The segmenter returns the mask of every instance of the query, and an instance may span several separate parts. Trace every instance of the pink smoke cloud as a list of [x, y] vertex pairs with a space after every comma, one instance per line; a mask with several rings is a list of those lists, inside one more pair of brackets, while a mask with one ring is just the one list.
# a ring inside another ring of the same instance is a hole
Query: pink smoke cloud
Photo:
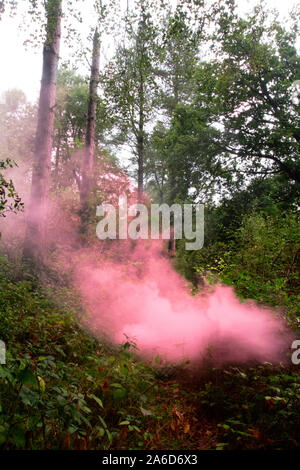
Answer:
[[[291, 340], [291, 336], [281, 316], [273, 311], [256, 305], [252, 302], [241, 303], [234, 293], [233, 288], [217, 285], [212, 292], [205, 290], [192, 297], [187, 282], [176, 272], [162, 250], [161, 241], [153, 240], [134, 243], [130, 240], [99, 241], [96, 236], [93, 244], [83, 247], [78, 236], [78, 228], [79, 220], [76, 201], [71, 193], [70, 198], [49, 201], [48, 232], [48, 252], [55, 253], [54, 260], [48, 255], [46, 262], [66, 272], [75, 269], [74, 286], [80, 291], [87, 313], [86, 326], [95, 336], [109, 335], [111, 340], [118, 344], [125, 340], [124, 334], [137, 343], [140, 354], [148, 358], [158, 355], [168, 361], [181, 361], [184, 357], [196, 362], [200, 362], [210, 355], [215, 365], [224, 361], [242, 363], [250, 361], [269, 362], [276, 363], [283, 360]], [[12, 253], [15, 253], [16, 242], [12, 244], [13, 237], [23, 239], [27, 205], [25, 202], [25, 214], [11, 214], [1, 222], [2, 240], [12, 245]], [[28, 185], [22, 184], [22, 178], [17, 178], [17, 185], [24, 200], [28, 201]], [[117, 204], [119, 193], [114, 194], [113, 187], [109, 202]]]
[[87, 325], [97, 336], [106, 332], [115, 343], [122, 343], [126, 335], [137, 344], [140, 353], [147, 357], [158, 355], [163, 359], [174, 362], [187, 358], [193, 361], [200, 361], [206, 357], [209, 349], [216, 363], [225, 361], [236, 362], [261, 361], [278, 362], [282, 360], [287, 341], [286, 335], [287, 331], [282, 319], [272, 311], [257, 306], [251, 302], [241, 303], [235, 295], [232, 288], [219, 285], [211, 292], [201, 293], [196, 296], [191, 296], [185, 281], [176, 273], [168, 261], [162, 254], [157, 242], [139, 243], [132, 251], [124, 242], [123, 251], [123, 261], [113, 261], [100, 266], [92, 265], [79, 266], [76, 271], [76, 284], [82, 295], [85, 305], [90, 313]]

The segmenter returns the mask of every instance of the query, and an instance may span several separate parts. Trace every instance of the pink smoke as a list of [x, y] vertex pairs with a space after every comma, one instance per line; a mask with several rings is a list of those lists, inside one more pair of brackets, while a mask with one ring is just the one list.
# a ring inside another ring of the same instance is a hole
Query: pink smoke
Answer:
[[219, 285], [212, 291], [192, 297], [185, 282], [174, 270], [167, 259], [163, 255], [157, 242], [139, 242], [132, 251], [124, 242], [123, 247], [123, 261], [113, 261], [100, 266], [92, 265], [79, 266], [76, 271], [76, 285], [81, 292], [86, 306], [90, 314], [87, 323], [95, 335], [108, 334], [115, 343], [122, 343], [125, 339], [124, 335], [135, 341], [141, 354], [147, 357], [158, 355], [167, 361], [177, 362], [185, 358], [197, 362], [207, 358], [208, 354], [212, 355], [214, 363], [226, 361], [241, 363], [254, 360], [262, 362], [277, 362], [282, 360], [286, 342], [285, 327], [282, 320], [271, 311], [259, 307], [252, 303], [241, 303], [236, 297], [232, 288]]
[[[201, 362], [210, 356], [214, 364], [229, 362], [267, 361], [276, 363], [284, 359], [290, 339], [289, 334], [281, 316], [270, 310], [258, 306], [251, 302], [241, 303], [235, 295], [233, 289], [219, 285], [212, 291], [205, 290], [192, 297], [187, 282], [175, 272], [169, 260], [163, 252], [160, 241], [140, 241], [136, 243], [126, 240], [100, 242], [95, 235], [93, 243], [83, 248], [78, 237], [78, 205], [75, 193], [59, 194], [59, 201], [49, 201], [47, 262], [64, 271], [75, 270], [74, 282], [81, 294], [87, 313], [86, 325], [95, 336], [109, 335], [111, 340], [118, 344], [125, 341], [124, 334], [137, 343], [140, 354], [148, 358], [158, 355], [163, 359], [174, 362], [187, 358], [194, 362]], [[2, 241], [11, 245], [11, 253], [15, 252], [24, 236], [24, 214], [10, 215], [1, 223]], [[111, 171], [105, 173], [101, 187], [107, 201], [117, 204], [120, 193], [127, 191], [127, 196], [134, 199], [125, 176], [116, 174]], [[27, 204], [28, 186], [23, 183], [21, 178], [16, 178], [17, 188]], [[11, 242], [16, 236], [17, 242]]]

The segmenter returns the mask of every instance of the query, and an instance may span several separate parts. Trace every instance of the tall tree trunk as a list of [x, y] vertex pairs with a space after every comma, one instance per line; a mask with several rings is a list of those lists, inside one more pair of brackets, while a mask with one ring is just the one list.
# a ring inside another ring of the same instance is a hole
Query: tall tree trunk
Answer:
[[48, 0], [46, 7], [47, 24], [46, 29], [46, 39], [43, 51], [43, 67], [38, 110], [38, 118], [35, 142], [30, 200], [27, 211], [28, 215], [23, 252], [23, 258], [30, 259], [36, 263], [41, 262], [43, 248], [45, 241], [46, 211], [50, 182], [51, 156], [53, 142], [54, 110], [56, 94], [56, 84], [61, 32], [61, 6], [62, 0]]
[[142, 125], [140, 121], [139, 132], [137, 139], [137, 143], [138, 163], [138, 202], [142, 202], [143, 193], [144, 179], [144, 136], [143, 123]]
[[59, 167], [60, 153], [61, 135], [59, 130], [59, 134], [57, 140], [56, 153], [55, 157], [55, 161], [54, 180], [54, 188], [58, 188], [58, 183]]
[[[144, 162], [145, 140], [145, 133], [144, 128], [145, 124], [144, 113], [145, 103], [144, 76], [143, 71], [144, 49], [144, 45], [142, 41], [141, 52], [141, 59], [140, 57], [141, 62], [139, 66], [139, 99], [138, 97], [139, 105], [139, 113], [138, 128], [137, 143], [138, 165], [138, 202], [142, 202], [144, 185]], [[141, 34], [143, 34], [143, 30], [141, 27]]]
[[85, 233], [89, 212], [89, 202], [88, 200], [92, 186], [94, 165], [95, 141], [96, 112], [97, 104], [97, 89], [99, 80], [100, 48], [100, 36], [98, 30], [96, 28], [93, 40], [93, 46], [92, 63], [90, 81], [87, 120], [86, 126], [85, 145], [82, 168], [80, 189], [81, 219], [81, 231]]

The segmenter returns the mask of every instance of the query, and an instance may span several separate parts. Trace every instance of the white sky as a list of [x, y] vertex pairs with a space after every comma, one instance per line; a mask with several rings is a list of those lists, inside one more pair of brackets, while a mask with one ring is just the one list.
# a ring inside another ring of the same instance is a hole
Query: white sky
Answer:
[[[34, 101], [38, 98], [40, 83], [42, 64], [42, 52], [41, 47], [34, 49], [29, 46], [26, 50], [23, 44], [24, 40], [29, 36], [25, 32], [18, 30], [19, 18], [10, 19], [12, 18], [3, 17], [2, 21], [0, 21], [0, 62], [1, 66], [0, 83], [0, 96], [4, 90], [15, 88], [23, 90], [27, 96], [29, 100]], [[269, 8], [277, 8], [282, 19], [294, 5], [298, 3], [296, 0], [266, 0]], [[90, 27], [95, 17], [89, 13], [92, 10], [93, 0], [84, 0], [84, 7], [86, 18], [90, 18], [89, 23], [83, 26], [83, 35], [87, 36]], [[238, 0], [238, 5], [241, 12], [246, 12], [256, 4], [256, 0]], [[107, 52], [112, 44], [107, 42], [105, 46]], [[64, 59], [65, 52], [65, 48], [62, 48], [62, 59]]]

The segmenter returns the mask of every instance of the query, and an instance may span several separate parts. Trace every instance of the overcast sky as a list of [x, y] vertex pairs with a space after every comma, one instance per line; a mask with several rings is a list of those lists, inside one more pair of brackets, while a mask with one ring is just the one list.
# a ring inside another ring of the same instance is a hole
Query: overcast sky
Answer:
[[[3, 18], [0, 24], [0, 62], [1, 66], [0, 85], [0, 96], [4, 90], [15, 88], [23, 90], [31, 101], [36, 101], [39, 92], [42, 64], [42, 58], [41, 47], [34, 50], [30, 47], [26, 50], [23, 43], [26, 38], [24, 31], [19, 31], [18, 28], [19, 19]], [[268, 7], [278, 9], [281, 18], [283, 18], [292, 7], [300, 2], [293, 0], [267, 0]], [[256, 0], [237, 0], [240, 11], [244, 13], [253, 7], [257, 3]], [[89, 15], [89, 11], [93, 4], [93, 0], [85, 0], [84, 3], [85, 14]], [[64, 56], [63, 49], [62, 56]]]

